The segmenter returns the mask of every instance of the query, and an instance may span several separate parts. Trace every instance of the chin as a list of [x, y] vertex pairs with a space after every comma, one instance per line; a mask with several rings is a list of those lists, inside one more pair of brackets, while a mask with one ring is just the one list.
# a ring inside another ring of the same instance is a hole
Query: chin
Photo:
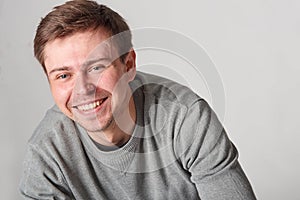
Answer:
[[85, 122], [75, 121], [78, 123], [85, 129], [89, 132], [100, 132], [104, 131], [108, 129], [113, 126], [112, 125], [114, 120], [111, 118], [106, 120], [104, 121], [106, 122], [92, 122], [94, 123], [89, 122]]

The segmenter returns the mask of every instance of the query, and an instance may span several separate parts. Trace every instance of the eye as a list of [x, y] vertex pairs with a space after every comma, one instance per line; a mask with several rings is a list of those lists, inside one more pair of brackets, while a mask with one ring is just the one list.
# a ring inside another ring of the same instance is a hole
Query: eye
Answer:
[[105, 68], [105, 66], [103, 65], [97, 65], [92, 67], [87, 71], [90, 72], [100, 72], [104, 70]]
[[92, 70], [97, 71], [101, 69], [101, 67], [100, 66], [96, 66], [92, 68]]
[[70, 76], [67, 74], [61, 74], [57, 76], [57, 79], [66, 79]]

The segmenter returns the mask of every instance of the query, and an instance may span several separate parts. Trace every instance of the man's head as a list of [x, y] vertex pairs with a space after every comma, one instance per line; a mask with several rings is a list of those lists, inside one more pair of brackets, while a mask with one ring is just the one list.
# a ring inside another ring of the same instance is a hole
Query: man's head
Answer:
[[114, 133], [116, 122], [117, 118], [127, 119], [131, 116], [124, 114], [133, 114], [133, 119], [135, 115], [131, 93], [128, 83], [134, 79], [135, 73], [135, 54], [132, 48], [131, 35], [128, 26], [120, 15], [105, 6], [96, 4], [96, 2], [83, 0], [74, 0], [57, 7], [43, 19], [38, 27], [34, 47], [36, 57], [43, 66], [46, 73], [55, 102], [62, 112], [70, 118], [82, 125], [89, 133], [107, 130]]
[[62, 5], [55, 7], [46, 17], [42, 19], [37, 29], [34, 41], [34, 53], [46, 73], [45, 62], [45, 56], [44, 51], [46, 44], [58, 38], [63, 38], [80, 32], [91, 31], [95, 31], [101, 29], [106, 31], [111, 36], [123, 33], [118, 37], [117, 37], [115, 42], [121, 57], [120, 58], [123, 62], [127, 54], [122, 53], [127, 52], [132, 48], [131, 33], [127, 24], [120, 15], [104, 5], [98, 5], [95, 1], [85, 0], [75, 0], [73, 1], [69, 1]]

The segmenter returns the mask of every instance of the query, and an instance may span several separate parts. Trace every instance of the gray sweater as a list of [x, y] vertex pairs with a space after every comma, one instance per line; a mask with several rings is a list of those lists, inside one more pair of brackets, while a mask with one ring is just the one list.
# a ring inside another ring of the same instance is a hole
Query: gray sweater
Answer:
[[23, 174], [20, 184], [20, 190], [23, 196], [29, 199], [73, 199], [146, 200], [150, 199], [161, 200], [173, 199], [234, 200], [254, 200], [255, 197], [249, 183], [238, 162], [238, 152], [227, 136], [215, 114], [206, 102], [187, 88], [172, 81], [158, 77], [138, 72], [135, 80], [130, 83], [133, 93], [137, 117], [136, 125], [131, 138], [124, 146], [111, 150], [104, 150], [94, 143], [82, 127], [67, 117], [55, 106], [48, 111], [29, 141], [23, 169]]

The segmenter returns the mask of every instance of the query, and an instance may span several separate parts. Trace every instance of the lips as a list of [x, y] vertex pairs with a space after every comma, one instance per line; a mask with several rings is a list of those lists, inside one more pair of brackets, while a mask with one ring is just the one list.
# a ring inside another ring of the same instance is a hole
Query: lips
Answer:
[[78, 105], [79, 106], [74, 106], [74, 108], [76, 108], [81, 111], [89, 111], [94, 109], [102, 105], [102, 104], [107, 98], [107, 97], [96, 101], [84, 104]]

